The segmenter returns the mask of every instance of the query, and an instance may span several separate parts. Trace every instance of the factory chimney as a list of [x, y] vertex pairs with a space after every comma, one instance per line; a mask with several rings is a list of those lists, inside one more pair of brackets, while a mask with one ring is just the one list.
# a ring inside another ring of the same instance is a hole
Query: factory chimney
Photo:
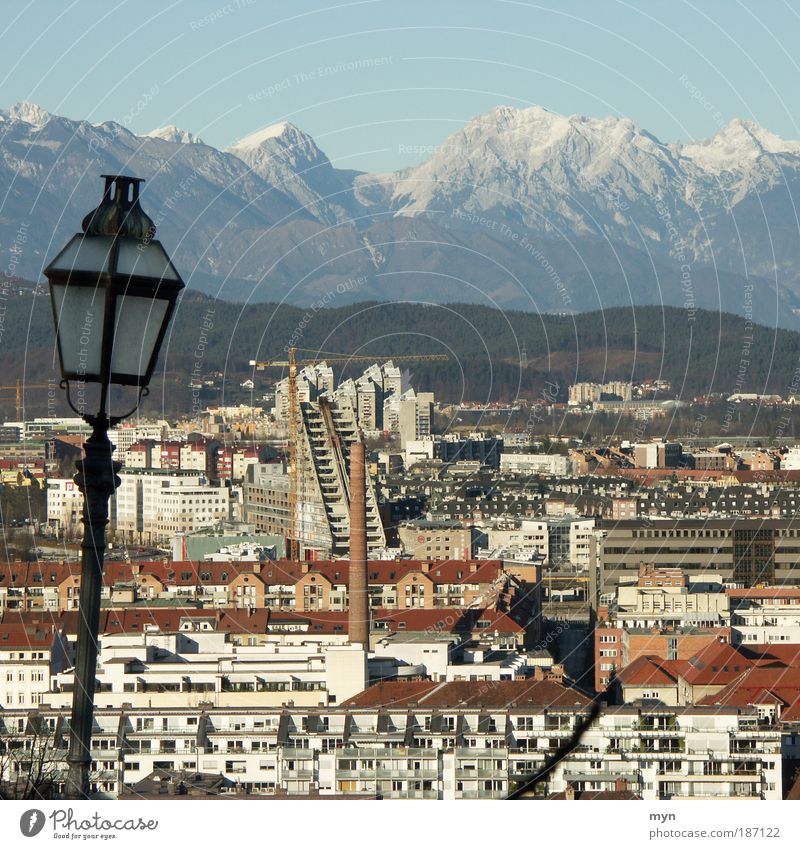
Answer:
[[349, 595], [348, 633], [350, 643], [361, 643], [365, 649], [369, 649], [369, 607], [367, 577], [366, 495], [365, 448], [363, 442], [358, 441], [350, 445], [350, 559], [348, 588]]

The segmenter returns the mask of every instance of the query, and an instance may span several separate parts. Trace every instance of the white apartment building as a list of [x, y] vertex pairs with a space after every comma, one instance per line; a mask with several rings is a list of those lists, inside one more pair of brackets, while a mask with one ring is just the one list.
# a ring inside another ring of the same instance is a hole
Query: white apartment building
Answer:
[[[397, 432], [400, 436], [401, 447], [405, 447], [408, 441], [428, 439], [432, 434], [433, 420], [434, 394], [430, 392], [416, 393], [412, 388], [400, 395], [391, 397], [396, 397]], [[393, 404], [389, 414], [390, 418], [394, 416]]]
[[609, 614], [609, 622], [620, 628], [650, 628], [665, 629], [677, 627], [718, 627], [727, 625], [730, 620], [729, 596], [722, 592], [693, 592], [689, 586], [660, 586], [646, 587], [634, 585], [620, 585], [617, 591], [616, 602]]
[[796, 470], [800, 469], [800, 447], [790, 447], [786, 453], [781, 456], [780, 467], [783, 470]]
[[60, 634], [51, 631], [31, 633], [23, 629], [5, 628], [2, 633], [0, 645], [0, 709], [34, 709], [49, 700], [49, 693], [56, 675], [64, 668], [66, 657], [65, 642]]
[[524, 453], [514, 454], [503, 452], [500, 457], [500, 472], [531, 475], [536, 474], [543, 474], [566, 477], [574, 473], [574, 461], [567, 456], [556, 454], [538, 454]]
[[20, 428], [23, 441], [42, 440], [48, 439], [55, 431], [72, 435], [90, 435], [91, 427], [81, 418], [69, 417], [51, 417], [47, 416], [18, 422], [6, 421], [3, 426], [15, 426]]
[[688, 707], [641, 709], [635, 706], [621, 706], [605, 709], [586, 737], [587, 752], [569, 757], [558, 765], [550, 783], [554, 792], [565, 792], [569, 786], [577, 790], [610, 790], [623, 784], [636, 789], [644, 800], [715, 799], [780, 799], [782, 795], [781, 731], [761, 725], [757, 708]]
[[[223, 776], [231, 793], [237, 788], [251, 794], [335, 797], [341, 795], [396, 799], [503, 799], [515, 785], [535, 773], [573, 732], [588, 708], [576, 704], [499, 704], [488, 693], [482, 704], [407, 703], [373, 707], [355, 705], [339, 707], [155, 708], [96, 709], [93, 737], [93, 792], [114, 797], [157, 770], [183, 770]], [[781, 799], [781, 730], [760, 723], [756, 708], [660, 708], [651, 710], [628, 706], [607, 708], [583, 735], [580, 748], [558, 763], [542, 795], [589, 790], [628, 791], [650, 801], [688, 799]], [[10, 709], [0, 715], [0, 738], [16, 748], [44, 730], [63, 770], [68, 740], [65, 709], [42, 708], [33, 724], [28, 713]], [[446, 692], [460, 684], [432, 685]]]
[[127, 466], [127, 452], [130, 447], [139, 441], [150, 440], [159, 441], [165, 438], [168, 427], [167, 421], [160, 421], [154, 424], [140, 424], [136, 425], [123, 423], [109, 430], [109, 438], [116, 449], [114, 458]]
[[83, 496], [73, 479], [48, 478], [47, 483], [46, 509], [47, 525], [60, 536], [76, 536], [80, 531], [83, 506]]
[[648, 443], [636, 443], [633, 447], [633, 455], [635, 464], [639, 468], [653, 469], [658, 467], [659, 444], [654, 442]]
[[516, 549], [531, 550], [547, 560], [549, 555], [548, 530], [548, 524], [545, 520], [529, 519], [522, 519], [515, 521], [502, 520], [482, 528], [487, 538], [487, 548], [492, 551], [499, 549]]
[[[195, 707], [205, 704], [232, 707], [280, 705], [290, 700], [299, 705], [337, 704], [362, 691], [367, 684], [366, 651], [347, 642], [347, 634], [281, 633], [233, 636], [216, 627], [215, 613], [182, 616], [176, 630], [164, 630], [144, 620], [137, 629], [103, 634], [100, 639], [95, 707], [119, 708], [126, 703], [140, 707]], [[46, 702], [55, 707], [71, 706], [75, 672], [69, 667], [45, 681]], [[67, 638], [74, 641], [76, 634], [67, 634]]]
[[769, 587], [765, 588], [741, 589], [727, 590], [730, 601], [732, 640], [734, 644], [767, 644], [783, 642], [793, 644], [800, 643], [800, 588], [792, 587]]
[[[317, 400], [320, 395], [333, 396], [335, 384], [332, 368], [324, 362], [310, 366], [306, 366], [299, 371], [296, 382], [298, 403], [304, 403]], [[272, 413], [280, 421], [288, 421], [289, 414], [288, 377], [275, 384], [275, 403]]]
[[121, 485], [112, 499], [111, 522], [113, 530], [130, 543], [149, 544], [168, 542], [178, 533], [190, 533], [229, 520], [231, 513], [230, 490], [224, 486], [215, 487], [208, 485], [205, 476], [198, 472], [152, 469], [127, 469], [120, 474]]
[[204, 442], [187, 442], [180, 447], [180, 468], [184, 470], [193, 470], [205, 473], [208, 467], [208, 445]]
[[481, 527], [481, 531], [485, 534], [487, 543], [486, 548], [492, 551], [508, 549], [523, 550], [542, 557], [546, 563], [554, 565], [570, 563], [579, 569], [589, 568], [591, 560], [592, 540], [595, 534], [595, 523], [593, 519], [568, 516], [555, 518], [502, 520]]
[[618, 396], [623, 401], [630, 401], [632, 397], [632, 383], [620, 381], [610, 381], [603, 384], [588, 382], [583, 382], [568, 386], [568, 406], [578, 406], [599, 401], [602, 394]]

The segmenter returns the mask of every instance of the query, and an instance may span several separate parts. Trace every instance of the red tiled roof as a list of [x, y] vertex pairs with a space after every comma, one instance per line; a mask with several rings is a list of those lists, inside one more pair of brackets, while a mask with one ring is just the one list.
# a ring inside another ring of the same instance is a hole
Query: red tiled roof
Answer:
[[0, 625], [0, 651], [12, 649], [48, 649], [53, 644], [53, 629], [28, 628], [20, 624], [4, 624]]
[[[478, 561], [474, 560], [433, 561], [427, 568], [428, 561], [412, 560], [389, 561], [383, 560], [370, 560], [367, 564], [368, 581], [371, 585], [394, 583], [411, 573], [422, 573], [435, 584], [470, 584], [491, 583], [503, 572], [501, 560]], [[307, 573], [325, 576], [332, 584], [346, 584], [349, 577], [349, 560], [321, 560], [308, 562], [305, 573], [302, 565], [286, 560], [265, 563], [261, 570], [261, 575], [266, 584], [294, 583]]]
[[[447, 608], [394, 610], [378, 608], [371, 611], [373, 623], [386, 623], [385, 631], [378, 629], [378, 633], [416, 632], [443, 633], [472, 633], [476, 631], [491, 633], [520, 634], [525, 630], [506, 614], [490, 609]], [[269, 624], [309, 622], [308, 633], [339, 633], [347, 631], [348, 611], [271, 612]], [[478, 621], [487, 621], [486, 625], [479, 626]]]
[[[490, 632], [512, 633], [517, 634], [524, 633], [524, 628], [506, 614], [492, 609], [439, 608], [429, 609], [379, 610], [373, 612], [373, 620], [389, 622], [395, 630], [439, 632], [444, 633], [480, 630]], [[479, 625], [484, 620], [487, 625]]]
[[732, 682], [715, 694], [702, 700], [700, 704], [742, 706], [756, 704], [779, 704], [785, 706], [793, 704], [800, 695], [800, 668], [792, 667], [773, 667], [753, 666], [742, 673]]
[[788, 707], [786, 707], [781, 712], [781, 721], [786, 722], [800, 722], [800, 694]]
[[785, 644], [752, 644], [739, 646], [739, 651], [751, 662], [760, 666], [770, 666], [791, 667], [800, 666], [800, 644], [783, 643]]
[[712, 643], [688, 661], [685, 668], [682, 672], [682, 677], [689, 683], [693, 685], [725, 685], [736, 679], [749, 665], [747, 659], [734, 647], [726, 643]]
[[[165, 584], [177, 586], [212, 585], [225, 585], [240, 574], [258, 574], [267, 585], [292, 585], [304, 576], [303, 565], [284, 560], [267, 562], [262, 564], [249, 562], [168, 561], [136, 561], [139, 574], [152, 574]], [[496, 580], [503, 570], [501, 560], [433, 562], [426, 573], [423, 568], [424, 561], [368, 561], [368, 582], [373, 585], [392, 583], [413, 572], [425, 574], [434, 584], [487, 584]], [[80, 564], [34, 563], [0, 564], [0, 585], [16, 586], [57, 585], [71, 575], [80, 573]], [[349, 576], [349, 560], [311, 562], [306, 570], [309, 574], [325, 576], [332, 584], [347, 584]], [[104, 568], [104, 584], [108, 586], [118, 583], [133, 581], [133, 564], [123, 561], [106, 561]]]
[[800, 587], [773, 587], [730, 589], [725, 590], [731, 598], [795, 598], [800, 597]]
[[370, 687], [343, 703], [344, 706], [365, 707], [402, 706], [417, 705], [423, 708], [440, 709], [462, 707], [523, 707], [528, 706], [547, 707], [588, 706], [591, 701], [587, 696], [555, 679], [526, 679], [515, 681], [489, 681], [481, 682], [461, 681], [441, 683], [437, 682], [382, 682]]
[[343, 703], [344, 706], [374, 707], [391, 707], [419, 703], [420, 699], [427, 695], [441, 685], [437, 682], [427, 681], [384, 681], [375, 684]]
[[[177, 631], [184, 617], [215, 619], [215, 629], [235, 633], [261, 633], [279, 630], [281, 625], [304, 624], [309, 634], [347, 634], [348, 611], [274, 611], [262, 608], [250, 611], [236, 608], [201, 608], [190, 604], [180, 607], [153, 607], [143, 604], [124, 608], [103, 608], [100, 613], [99, 632], [103, 634], [135, 633], [144, 631], [146, 625], [153, 625], [161, 631]], [[400, 610], [372, 609], [372, 621], [385, 623], [387, 627], [381, 633], [415, 632], [473, 634], [522, 634], [524, 629], [506, 614], [492, 609], [437, 608]], [[6, 611], [0, 622], [42, 626], [62, 623], [69, 633], [76, 633], [79, 611], [54, 612], [30, 610], [26, 611]]]
[[632, 686], [659, 685], [677, 685], [678, 677], [686, 663], [679, 661], [666, 661], [660, 658], [652, 656], [640, 656], [621, 670], [616, 677], [623, 685]]

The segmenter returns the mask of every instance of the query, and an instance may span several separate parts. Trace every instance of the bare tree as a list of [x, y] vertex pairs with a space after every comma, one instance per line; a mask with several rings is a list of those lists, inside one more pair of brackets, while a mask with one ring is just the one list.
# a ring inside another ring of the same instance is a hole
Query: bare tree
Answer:
[[66, 748], [60, 747], [54, 733], [46, 728], [38, 727], [32, 728], [29, 721], [27, 729], [12, 734], [0, 733], [0, 799], [50, 799], [58, 797], [66, 769]]

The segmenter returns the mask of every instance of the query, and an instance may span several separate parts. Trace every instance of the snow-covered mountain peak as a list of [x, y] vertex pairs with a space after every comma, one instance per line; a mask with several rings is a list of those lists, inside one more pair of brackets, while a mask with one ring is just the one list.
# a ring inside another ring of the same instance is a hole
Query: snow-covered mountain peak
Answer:
[[800, 142], [783, 139], [752, 121], [736, 118], [708, 139], [682, 145], [678, 148], [681, 155], [691, 160], [699, 167], [706, 171], [717, 173], [725, 171], [739, 171], [748, 167], [765, 154], [770, 155], [785, 154], [796, 155], [800, 154]]
[[320, 220], [331, 223], [350, 218], [353, 213], [352, 183], [354, 174], [337, 171], [312, 137], [287, 120], [264, 128], [247, 136], [228, 149], [227, 153], [234, 155], [247, 164], [254, 173], [283, 192], [288, 192], [309, 212]]
[[191, 132], [183, 130], [174, 125], [167, 125], [142, 134], [146, 137], [159, 139], [173, 143], [188, 144], [204, 144], [203, 140]]
[[281, 122], [258, 131], [239, 141], [227, 151], [241, 159], [267, 179], [277, 184], [284, 180], [300, 177], [305, 180], [309, 170], [317, 171], [322, 167], [326, 172], [332, 168], [327, 157], [318, 147], [312, 137], [289, 122]]
[[473, 151], [477, 153], [488, 145], [501, 159], [538, 165], [565, 149], [572, 149], [574, 155], [588, 157], [597, 150], [616, 149], [625, 144], [633, 144], [640, 148], [651, 149], [661, 143], [641, 130], [631, 119], [617, 117], [593, 118], [580, 115], [564, 116], [540, 106], [521, 108], [499, 106], [469, 121], [462, 130], [452, 135], [442, 148], [452, 153], [455, 148], [463, 146], [466, 152]]
[[21, 101], [16, 103], [9, 109], [7, 114], [10, 119], [15, 120], [22, 121], [38, 128], [45, 125], [53, 116], [47, 111], [38, 105], [28, 101]]
[[267, 142], [279, 140], [290, 143], [300, 138], [305, 139], [311, 139], [291, 122], [283, 121], [263, 128], [241, 139], [228, 149], [232, 153], [238, 154], [256, 150]]
[[468, 136], [482, 136], [504, 133], [522, 136], [534, 142], [539, 146], [545, 146], [561, 137], [567, 131], [570, 119], [539, 106], [528, 107], [523, 109], [507, 106], [499, 106], [470, 120], [462, 131]]

